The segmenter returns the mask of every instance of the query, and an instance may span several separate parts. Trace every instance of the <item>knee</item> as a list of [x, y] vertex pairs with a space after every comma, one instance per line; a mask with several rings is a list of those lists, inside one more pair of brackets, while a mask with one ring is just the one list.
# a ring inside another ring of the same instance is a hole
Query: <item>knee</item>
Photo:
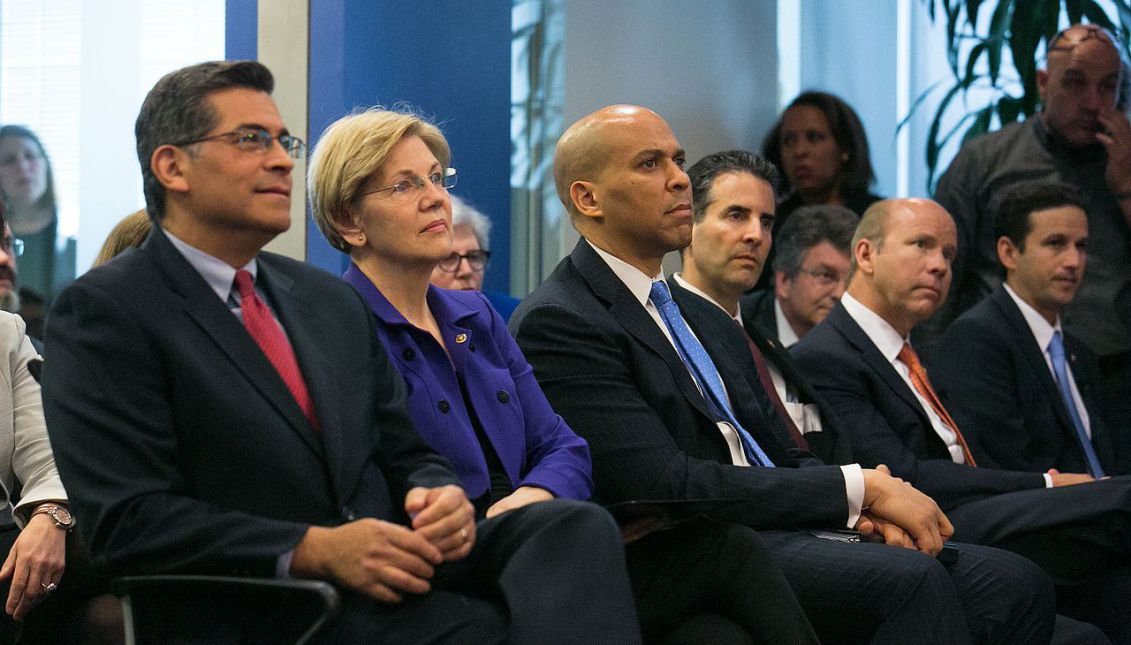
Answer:
[[614, 536], [619, 543], [620, 536], [619, 527], [609, 512], [595, 503], [565, 499], [557, 499], [528, 506], [532, 520], [545, 526], [568, 526], [586, 534], [596, 536]]

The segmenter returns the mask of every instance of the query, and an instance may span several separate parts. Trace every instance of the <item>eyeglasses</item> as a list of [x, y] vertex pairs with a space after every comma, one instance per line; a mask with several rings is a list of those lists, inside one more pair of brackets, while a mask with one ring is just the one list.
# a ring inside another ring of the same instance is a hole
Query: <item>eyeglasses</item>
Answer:
[[799, 269], [797, 273], [807, 275], [813, 278], [822, 286], [831, 286], [846, 280], [847, 276], [829, 269]]
[[446, 272], [453, 273], [457, 271], [462, 260], [466, 259], [472, 271], [479, 272], [484, 270], [490, 257], [490, 252], [485, 250], [475, 250], [462, 255], [457, 253], [453, 253], [439, 262], [437, 267]]
[[[1092, 39], [1100, 40], [1109, 44], [1118, 51], [1115, 35], [1108, 30], [1095, 24], [1085, 24], [1067, 28], [1057, 33], [1049, 42], [1048, 51], [1069, 51], [1086, 41]], [[1062, 39], [1066, 42], [1061, 43]]]
[[0, 251], [2, 251], [6, 254], [13, 257], [19, 257], [23, 255], [25, 247], [25, 242], [21, 239], [9, 237], [0, 238]]
[[271, 149], [273, 143], [276, 139], [290, 157], [294, 159], [301, 159], [305, 156], [306, 144], [301, 138], [285, 133], [275, 136], [265, 129], [259, 128], [241, 127], [236, 130], [171, 144], [180, 147], [213, 140], [224, 140], [242, 150], [253, 152], [265, 153]]
[[456, 185], [458, 176], [456, 169], [450, 167], [440, 171], [434, 172], [428, 175], [427, 180], [419, 176], [410, 176], [391, 185], [379, 188], [362, 193], [359, 197], [363, 197], [373, 194], [388, 191], [392, 191], [393, 196], [409, 196], [414, 187], [418, 191], [423, 192], [428, 183], [437, 188], [448, 190]]

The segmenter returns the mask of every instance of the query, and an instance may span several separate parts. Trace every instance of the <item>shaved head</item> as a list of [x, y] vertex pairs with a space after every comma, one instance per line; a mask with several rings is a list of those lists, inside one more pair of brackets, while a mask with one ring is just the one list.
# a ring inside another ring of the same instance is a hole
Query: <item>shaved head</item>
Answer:
[[570, 186], [577, 181], [595, 181], [608, 163], [613, 150], [607, 143], [610, 128], [629, 125], [637, 120], [642, 114], [649, 114], [660, 120], [660, 116], [646, 108], [630, 105], [611, 105], [593, 112], [583, 117], [569, 127], [560, 138], [556, 147], [553, 168], [557, 194], [572, 218], [578, 213], [570, 195]]

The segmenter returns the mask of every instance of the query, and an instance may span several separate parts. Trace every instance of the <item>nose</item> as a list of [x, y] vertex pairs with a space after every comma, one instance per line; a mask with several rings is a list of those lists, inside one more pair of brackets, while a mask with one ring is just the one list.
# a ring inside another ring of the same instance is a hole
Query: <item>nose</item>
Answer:
[[833, 285], [831, 296], [838, 301], [846, 290], [848, 280], [847, 275], [841, 275]]
[[[430, 210], [442, 206], [446, 200], [450, 199], [448, 190], [425, 179], [421, 188], [421, 206], [422, 210]], [[461, 259], [461, 266], [465, 263]]]
[[768, 235], [767, 229], [762, 224], [760, 218], [752, 216], [750, 225], [746, 227], [745, 232], [744, 241], [756, 247], [760, 246]]
[[265, 162], [271, 170], [278, 172], [289, 173], [295, 165], [294, 160], [278, 140], [274, 139], [271, 147], [265, 156]]
[[682, 192], [688, 190], [690, 186], [690, 179], [683, 167], [676, 163], [672, 162], [670, 166], [668, 185], [671, 192]]
[[462, 257], [458, 265], [457, 264], [456, 274], [457, 278], [464, 279], [468, 278], [474, 274], [475, 272], [471, 265], [470, 260], [466, 257]]

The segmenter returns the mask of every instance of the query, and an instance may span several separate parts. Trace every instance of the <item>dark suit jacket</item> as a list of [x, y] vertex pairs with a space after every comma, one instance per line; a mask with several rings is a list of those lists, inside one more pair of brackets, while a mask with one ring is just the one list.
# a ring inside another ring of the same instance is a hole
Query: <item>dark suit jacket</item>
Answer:
[[740, 300], [740, 314], [742, 318], [744, 327], [749, 331], [752, 326], [757, 326], [760, 330], [759, 336], [763, 336], [768, 339], [772, 339], [776, 343], [781, 343], [777, 335], [777, 326], [774, 306], [776, 298], [775, 292], [771, 289], [752, 291], [742, 296]]
[[843, 476], [837, 467], [825, 466], [798, 469], [791, 466], [810, 457], [785, 448], [791, 443], [782, 430], [768, 426], [749, 390], [754, 367], [740, 329], [725, 313], [700, 298], [676, 300], [698, 338], [711, 340], [706, 347], [727, 386], [738, 419], [780, 468], [741, 468], [731, 465], [726, 443], [682, 360], [644, 308], [585, 240], [580, 240], [571, 255], [520, 305], [509, 325], [555, 410], [591, 445], [598, 498], [606, 502], [636, 499], [733, 498], [751, 500], [736, 511], [735, 519], [756, 528], [843, 527], [848, 514]]
[[951, 461], [944, 443], [933, 430], [928, 417], [912, 391], [840, 303], [825, 320], [790, 350], [800, 370], [825, 398], [848, 432], [855, 457], [865, 468], [885, 463], [893, 473], [934, 498], [944, 510], [972, 501], [1007, 492], [1044, 487], [1044, 479], [1040, 474], [1011, 472], [986, 468], [974, 468]]
[[335, 525], [363, 516], [399, 520], [403, 496], [410, 487], [459, 484], [444, 460], [429, 450], [411, 427], [404, 406], [404, 386], [376, 338], [375, 321], [351, 286], [317, 269], [271, 253], [259, 254], [257, 280], [290, 338], [314, 404], [322, 431], [314, 431], [276, 371], [239, 321], [157, 227], [143, 247], [84, 275], [58, 297], [47, 328], [52, 357], [43, 370], [45, 411], [59, 468], [75, 507], [79, 527], [97, 560], [108, 564], [112, 574], [182, 571], [274, 576], [278, 556], [295, 547], [310, 525]]
[[[931, 379], [967, 440], [980, 466], [1020, 471], [1044, 472], [1053, 467], [1065, 472], [1087, 473], [1086, 461], [1068, 411], [1046, 361], [1020, 309], [1006, 291], [999, 287], [995, 292], [952, 323], [944, 337]], [[1089, 415], [1093, 446], [1106, 474], [1119, 474], [1108, 432], [1093, 398], [1098, 381], [1098, 368], [1091, 351], [1069, 334], [1064, 339], [1071, 369]]]
[[[856, 463], [848, 436], [830, 406], [798, 369], [787, 349], [782, 346], [774, 331], [776, 327], [773, 308], [774, 296], [772, 292], [756, 292], [743, 298], [740, 308], [740, 313], [745, 331], [761, 351], [765, 359], [777, 369], [789, 387], [797, 392], [799, 403], [815, 405], [820, 412], [822, 432], [805, 434], [805, 438], [812, 453], [827, 463], [844, 464]], [[764, 326], [767, 322], [767, 310], [769, 327]]]

